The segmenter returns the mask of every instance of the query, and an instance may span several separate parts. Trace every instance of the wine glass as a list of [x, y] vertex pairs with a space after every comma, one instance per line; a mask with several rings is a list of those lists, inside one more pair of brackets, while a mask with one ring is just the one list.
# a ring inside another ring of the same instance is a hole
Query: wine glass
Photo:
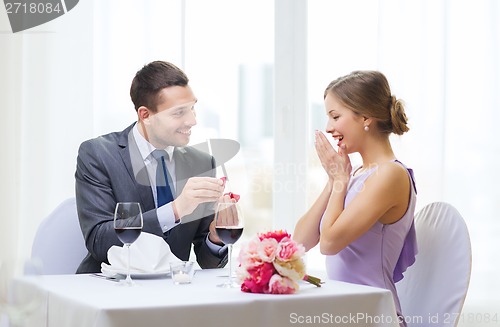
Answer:
[[232, 256], [232, 249], [233, 245], [242, 235], [244, 226], [244, 222], [240, 207], [233, 199], [232, 202], [222, 202], [217, 204], [215, 215], [215, 225], [218, 237], [228, 246], [228, 255], [229, 275], [227, 281], [217, 286], [226, 288], [239, 287], [239, 285], [232, 280], [232, 264], [231, 260]]
[[114, 228], [118, 238], [127, 248], [127, 276], [124, 282], [126, 286], [131, 286], [134, 284], [130, 275], [130, 245], [137, 240], [141, 233], [143, 226], [143, 222], [142, 211], [139, 203], [135, 202], [119, 202], [116, 206], [114, 216]]

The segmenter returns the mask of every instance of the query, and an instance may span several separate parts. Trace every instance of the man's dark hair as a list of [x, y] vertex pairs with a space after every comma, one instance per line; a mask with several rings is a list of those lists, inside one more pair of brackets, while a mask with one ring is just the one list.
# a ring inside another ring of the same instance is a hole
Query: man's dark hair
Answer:
[[168, 62], [162, 61], [155, 61], [146, 65], [136, 73], [131, 85], [130, 91], [130, 95], [136, 111], [137, 111], [139, 107], [144, 106], [156, 113], [159, 99], [159, 92], [164, 88], [172, 86], [187, 86], [189, 81], [189, 80], [185, 73], [176, 66]]

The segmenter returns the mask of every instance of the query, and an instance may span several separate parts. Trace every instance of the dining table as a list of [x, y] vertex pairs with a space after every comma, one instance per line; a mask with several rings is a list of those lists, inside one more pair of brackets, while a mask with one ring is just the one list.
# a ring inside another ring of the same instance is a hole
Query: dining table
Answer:
[[130, 327], [177, 326], [230, 326], [234, 327], [275, 326], [399, 326], [392, 294], [389, 290], [325, 279], [321, 272], [316, 273], [324, 282], [320, 287], [301, 281], [299, 290], [293, 294], [259, 294], [243, 292], [238, 288], [226, 288], [216, 287], [228, 276], [228, 268], [196, 270], [191, 283], [176, 285], [168, 275], [140, 277], [135, 279], [135, 285], [130, 287], [124, 285], [115, 279], [110, 279], [98, 274], [25, 276], [19, 277], [13, 280], [18, 297], [25, 299], [18, 302], [19, 308], [25, 315], [21, 326], [46, 327]]

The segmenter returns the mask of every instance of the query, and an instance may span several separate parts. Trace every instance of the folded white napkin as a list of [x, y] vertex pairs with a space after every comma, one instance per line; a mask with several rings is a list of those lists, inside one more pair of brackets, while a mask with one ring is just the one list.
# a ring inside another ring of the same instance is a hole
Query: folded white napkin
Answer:
[[[165, 242], [163, 238], [153, 234], [142, 232], [138, 239], [130, 245], [130, 274], [158, 274], [167, 273], [170, 271], [169, 262], [180, 261], [171, 251], [169, 245]], [[108, 251], [108, 260], [110, 264], [101, 263], [101, 271], [105, 274], [111, 275], [117, 273], [126, 274], [127, 270], [128, 253], [126, 247], [112, 246]]]

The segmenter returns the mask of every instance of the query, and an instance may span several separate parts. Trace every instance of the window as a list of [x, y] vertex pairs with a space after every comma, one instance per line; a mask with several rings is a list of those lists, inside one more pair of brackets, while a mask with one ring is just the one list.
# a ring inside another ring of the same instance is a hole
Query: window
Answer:
[[241, 195], [243, 201], [240, 202], [245, 216], [245, 225], [244, 235], [251, 236], [260, 231], [271, 228], [273, 219], [272, 214], [273, 192], [272, 184], [273, 174], [273, 85], [274, 61], [274, 3], [265, 0], [237, 2], [229, 0], [217, 1], [190, 0], [185, 2], [185, 70], [191, 80], [191, 85], [200, 102], [196, 105], [199, 124], [193, 131], [192, 144], [206, 142], [207, 138], [224, 138], [236, 140], [241, 144], [241, 151], [225, 164], [229, 179], [227, 190]]

